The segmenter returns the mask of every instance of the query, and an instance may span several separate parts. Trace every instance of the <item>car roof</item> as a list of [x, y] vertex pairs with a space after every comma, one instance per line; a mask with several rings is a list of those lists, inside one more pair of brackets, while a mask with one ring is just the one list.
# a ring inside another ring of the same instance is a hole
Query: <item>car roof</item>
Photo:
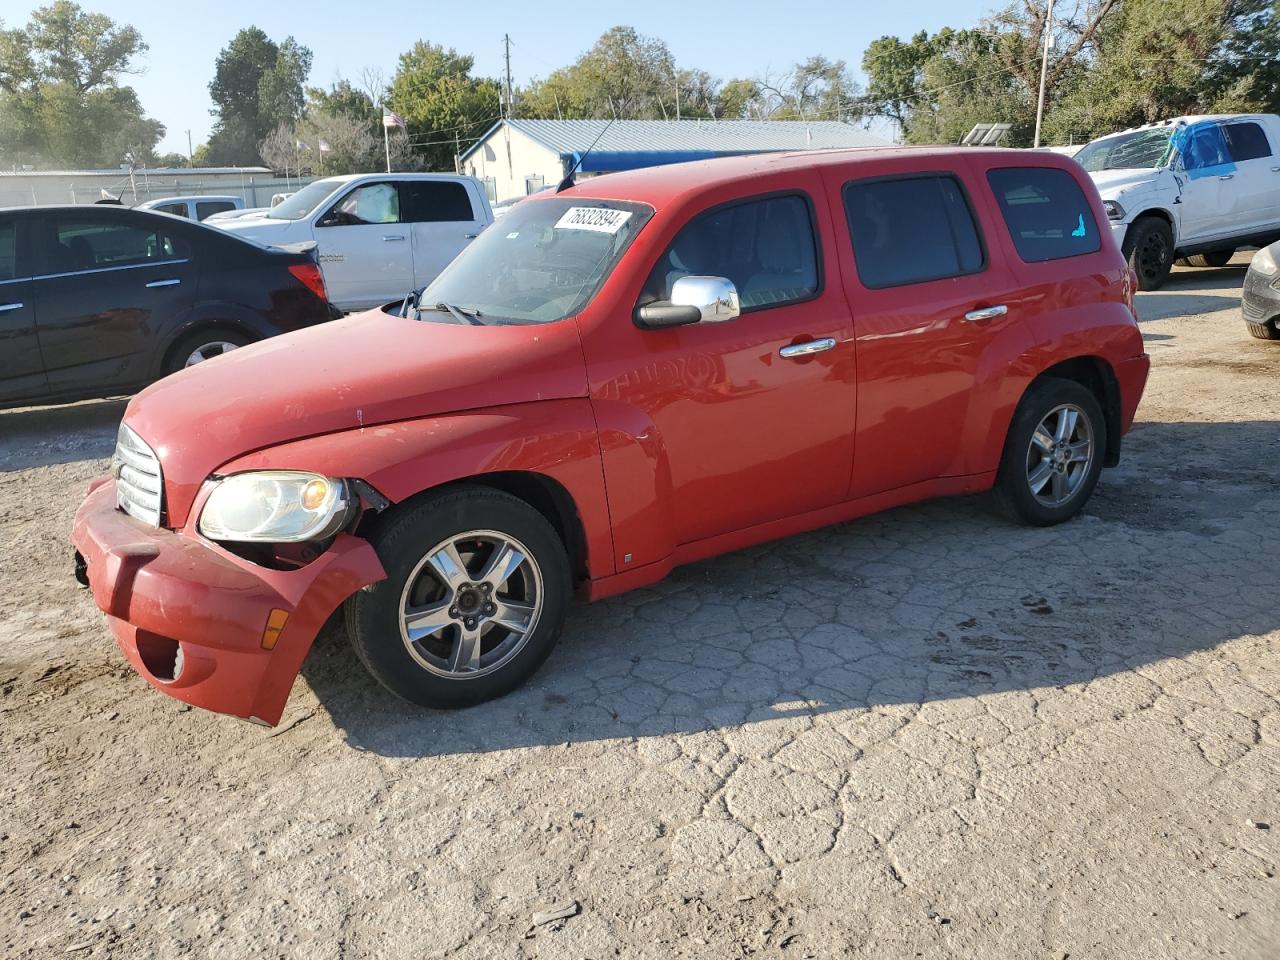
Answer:
[[156, 204], [183, 202], [234, 201], [242, 199], [233, 195], [187, 195], [185, 196], [177, 196], [156, 198], [145, 201], [137, 206], [145, 208]]
[[[1015, 157], [1020, 165], [1067, 168], [1073, 161], [1053, 153], [1001, 148], [959, 147], [912, 147], [886, 146], [752, 154], [693, 161], [613, 173], [584, 180], [558, 195], [641, 202], [657, 207], [684, 196], [724, 186], [782, 174], [835, 168], [847, 170], [862, 166], [871, 167], [885, 161], [896, 161], [895, 166], [914, 165], [920, 170], [938, 171], [956, 167], [961, 157], [1000, 160], [1006, 162]], [[532, 201], [557, 196], [553, 190], [524, 198]]]
[[1186, 125], [1215, 120], [1225, 121], [1240, 120], [1252, 120], [1259, 121], [1277, 116], [1272, 114], [1246, 113], [1231, 113], [1229, 114], [1211, 114], [1185, 115], [1152, 122], [1120, 130], [1095, 138], [1094, 142], [1143, 131], [1177, 127], [1181, 125]]

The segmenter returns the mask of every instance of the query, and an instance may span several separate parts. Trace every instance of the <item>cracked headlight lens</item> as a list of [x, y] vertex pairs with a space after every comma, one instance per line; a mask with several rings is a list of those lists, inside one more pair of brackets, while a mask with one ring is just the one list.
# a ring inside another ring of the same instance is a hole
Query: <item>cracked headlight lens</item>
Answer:
[[302, 471], [260, 471], [232, 475], [217, 481], [201, 512], [198, 528], [202, 535], [216, 541], [288, 543], [322, 540], [338, 532], [349, 520], [353, 504], [345, 481]]
[[1117, 201], [1111, 200], [1104, 200], [1103, 203], [1104, 210], [1109, 220], [1116, 221], [1120, 221], [1124, 219], [1126, 214], [1124, 208]]

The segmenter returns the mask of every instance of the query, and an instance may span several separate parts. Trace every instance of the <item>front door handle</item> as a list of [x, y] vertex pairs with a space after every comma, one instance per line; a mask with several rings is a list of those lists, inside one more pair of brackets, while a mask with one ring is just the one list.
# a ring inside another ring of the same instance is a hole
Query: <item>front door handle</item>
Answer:
[[1226, 175], [1220, 175], [1218, 179], [1222, 181], [1226, 181], [1234, 179], [1234, 174], [1228, 174]]
[[381, 237], [384, 242], [402, 241], [406, 238], [402, 235], [388, 235]]
[[1273, 166], [1271, 169], [1272, 172], [1276, 172], [1280, 173], [1280, 166]]
[[783, 347], [778, 351], [782, 358], [799, 358], [826, 351], [835, 347], [837, 341], [832, 338], [822, 338]]
[[182, 281], [178, 278], [171, 278], [148, 282], [145, 286], [149, 289], [166, 287], [179, 285]]
[[964, 321], [972, 323], [982, 323], [1007, 314], [1009, 308], [1005, 305], [998, 305], [989, 307], [977, 309], [967, 312], [964, 316]]
[[0, 313], [2, 313], [20, 309], [25, 305], [21, 302], [12, 302], [14, 303], [0, 304]]
[[466, 233], [463, 238], [468, 240], [477, 238], [479, 234], [477, 233]]

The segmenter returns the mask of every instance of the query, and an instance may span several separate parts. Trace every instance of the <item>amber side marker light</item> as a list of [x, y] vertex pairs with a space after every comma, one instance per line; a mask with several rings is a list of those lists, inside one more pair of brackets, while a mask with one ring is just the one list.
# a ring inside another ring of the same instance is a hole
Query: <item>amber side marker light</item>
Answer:
[[273, 649], [285, 627], [289, 614], [286, 610], [278, 609], [273, 609], [268, 616], [261, 643], [263, 649], [269, 650]]

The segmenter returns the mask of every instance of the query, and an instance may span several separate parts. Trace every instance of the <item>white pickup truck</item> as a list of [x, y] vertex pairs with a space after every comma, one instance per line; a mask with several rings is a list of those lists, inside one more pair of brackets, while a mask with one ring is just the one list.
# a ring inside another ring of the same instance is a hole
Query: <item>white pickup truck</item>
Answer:
[[426, 285], [482, 230], [493, 222], [492, 210], [481, 184], [475, 178], [448, 174], [399, 174], [340, 175], [315, 181], [259, 215], [210, 222], [218, 228], [264, 244], [279, 246], [315, 241], [330, 300], [338, 308], [347, 312], [388, 303]]
[[1197, 266], [1223, 266], [1240, 246], [1265, 245], [1280, 238], [1280, 115], [1263, 114], [1182, 117], [1098, 138], [1074, 156], [1095, 181], [1118, 243], [1137, 275], [1140, 289], [1155, 289], [1163, 283], [1177, 257]]

